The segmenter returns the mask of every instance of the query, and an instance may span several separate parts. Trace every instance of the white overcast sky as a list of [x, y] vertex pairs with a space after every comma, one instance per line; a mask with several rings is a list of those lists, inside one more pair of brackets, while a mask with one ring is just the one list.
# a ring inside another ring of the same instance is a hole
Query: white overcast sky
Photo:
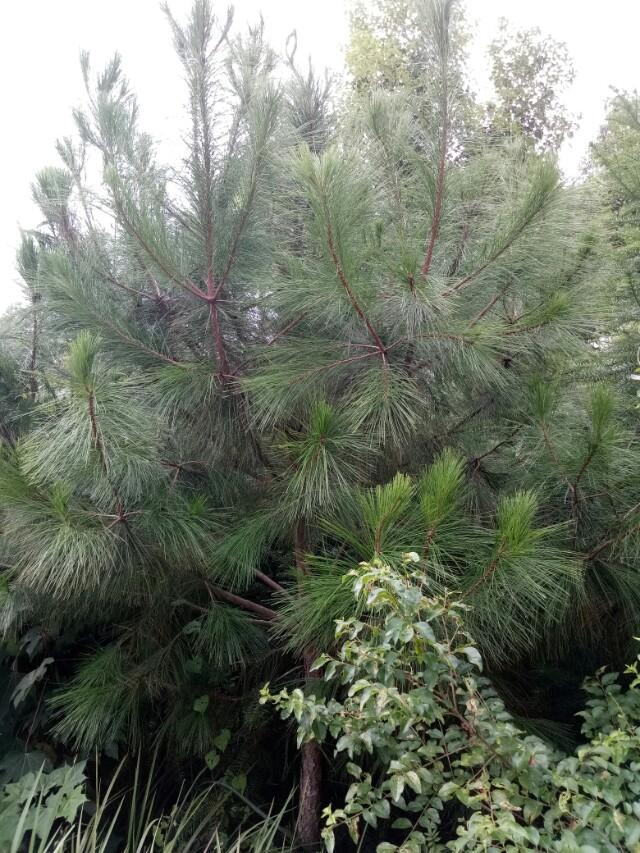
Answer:
[[[56, 162], [55, 139], [73, 131], [70, 108], [82, 102], [83, 91], [78, 59], [80, 49], [89, 49], [97, 68], [117, 49], [122, 55], [126, 72], [140, 97], [142, 123], [158, 141], [177, 139], [182, 113], [181, 73], [172, 53], [167, 25], [157, 0], [4, 0], [0, 14], [0, 72], [4, 121], [0, 141], [1, 186], [0, 207], [0, 311], [21, 296], [14, 267], [18, 228], [36, 226], [38, 217], [30, 198], [30, 183], [36, 170]], [[636, 51], [640, 26], [640, 0], [521, 0], [465, 0], [476, 41], [470, 62], [475, 90], [487, 92], [486, 47], [503, 16], [518, 26], [535, 26], [567, 43], [578, 73], [567, 99], [569, 109], [582, 115], [580, 131], [562, 153], [563, 168], [574, 175], [603, 118], [603, 106], [611, 85], [624, 88], [640, 87], [640, 59]], [[316, 64], [340, 70], [347, 33], [347, 0], [235, 0], [237, 22], [254, 20], [262, 10], [272, 45], [280, 49], [289, 31], [298, 29], [300, 59], [311, 54]], [[188, 12], [192, 0], [174, 0], [169, 4], [179, 18]]]

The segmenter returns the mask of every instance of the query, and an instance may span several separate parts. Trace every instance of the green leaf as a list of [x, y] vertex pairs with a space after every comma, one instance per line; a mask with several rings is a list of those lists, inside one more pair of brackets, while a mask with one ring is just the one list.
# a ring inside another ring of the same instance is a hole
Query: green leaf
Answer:
[[335, 838], [333, 830], [329, 829], [325, 829], [322, 833], [322, 837], [327, 851], [327, 853], [333, 853], [335, 846]]
[[46, 676], [47, 669], [55, 660], [50, 657], [46, 657], [37, 668], [24, 675], [12, 693], [11, 698], [15, 707], [22, 703], [34, 685]]
[[236, 774], [231, 778], [229, 783], [231, 787], [239, 793], [243, 794], [246, 788], [247, 782], [247, 777], [245, 773], [241, 772]]
[[482, 671], [483, 667], [482, 658], [479, 651], [475, 647], [471, 646], [466, 646], [461, 649], [462, 653], [467, 657], [468, 661]]
[[223, 753], [229, 743], [231, 736], [230, 730], [225, 728], [220, 731], [216, 736], [213, 741], [216, 747]]
[[195, 699], [192, 707], [195, 712], [199, 714], [204, 714], [207, 710], [209, 706], [210, 701], [208, 695], [205, 694]]
[[391, 778], [389, 784], [392, 798], [396, 803], [401, 796], [404, 789], [405, 783], [404, 778], [400, 775], [396, 775]]
[[372, 809], [376, 816], [385, 819], [389, 818], [390, 814], [390, 806], [389, 801], [385, 799], [382, 799], [377, 801], [372, 804]]
[[220, 762], [220, 754], [214, 749], [212, 749], [204, 756], [206, 764], [209, 770], [213, 770]]
[[410, 771], [405, 774], [405, 778], [406, 782], [416, 793], [420, 794], [422, 791], [422, 786], [421, 781], [418, 775], [415, 771]]

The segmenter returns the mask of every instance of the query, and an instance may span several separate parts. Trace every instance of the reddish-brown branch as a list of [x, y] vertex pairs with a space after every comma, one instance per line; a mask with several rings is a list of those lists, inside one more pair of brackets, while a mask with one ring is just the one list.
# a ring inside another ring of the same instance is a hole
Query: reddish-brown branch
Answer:
[[504, 332], [504, 336], [511, 336], [528, 332], [535, 331], [543, 327], [548, 324], [545, 322], [535, 324], [531, 325], [517, 328], [510, 329]]
[[158, 257], [127, 216], [120, 202], [116, 198], [115, 203], [115, 208], [126, 230], [141, 246], [148, 256], [165, 275], [171, 281], [186, 290], [193, 295], [206, 302], [207, 294], [188, 279], [184, 279], [180, 278]]
[[266, 344], [266, 346], [270, 346], [293, 329], [303, 320], [306, 315], [303, 313], [289, 323], [281, 330], [274, 335]]
[[423, 557], [424, 561], [428, 557], [430, 548], [436, 533], [436, 526], [431, 526], [427, 532], [425, 538], [423, 549]]
[[446, 97], [445, 93], [441, 139], [440, 146], [440, 156], [436, 181], [435, 200], [429, 240], [421, 270], [422, 276], [426, 278], [429, 272], [436, 243], [439, 233], [441, 221], [445, 181], [446, 159], [448, 143], [448, 115]]
[[580, 480], [587, 468], [591, 462], [600, 444], [594, 443], [591, 447], [583, 463], [576, 476], [574, 484], [574, 490], [578, 485]]
[[95, 397], [92, 389], [87, 388], [88, 398], [88, 408], [92, 441], [97, 452], [104, 472], [107, 473], [108, 469], [106, 455], [104, 447], [99, 431], [96, 414], [95, 405]]
[[365, 325], [375, 344], [379, 352], [384, 357], [387, 351], [378, 334], [360, 305], [355, 295], [350, 286], [337, 253], [334, 240], [333, 230], [330, 222], [327, 220], [327, 240], [330, 255], [340, 281], [351, 303], [359, 317]]
[[223, 380], [230, 375], [230, 369], [220, 325], [216, 300], [222, 288], [222, 282], [216, 285], [212, 271], [209, 271], [207, 277], [207, 301], [209, 305], [210, 325], [215, 345], [219, 377]]
[[498, 291], [494, 296], [484, 307], [473, 320], [469, 323], [468, 328], [472, 328], [474, 326], [484, 318], [495, 305], [498, 301], [501, 296], [503, 295], [504, 291]]
[[447, 297], [471, 284], [480, 274], [503, 255], [513, 244], [520, 235], [526, 228], [530, 221], [526, 221], [520, 226], [503, 245], [501, 248], [496, 251], [482, 264], [479, 267], [443, 293], [443, 297]]
[[473, 459], [472, 461], [476, 469], [479, 467], [479, 463], [485, 458], [489, 456], [506, 444], [523, 428], [522, 425], [512, 431], [507, 437], [496, 444], [487, 451]]
[[471, 420], [483, 411], [493, 402], [493, 398], [491, 396], [490, 398], [455, 423], [444, 433], [440, 433], [435, 436], [436, 440], [449, 436], [454, 433], [458, 432], [467, 422]]
[[100, 317], [100, 323], [111, 330], [115, 335], [133, 347], [142, 351], [169, 364], [182, 367], [185, 364], [176, 360], [147, 346], [137, 339], [130, 336], [118, 329], [115, 325], [111, 323], [104, 317]]
[[460, 242], [456, 251], [456, 254], [448, 270], [447, 275], [450, 277], [454, 276], [457, 272], [459, 268], [470, 233], [470, 227], [468, 222], [465, 222]]
[[261, 571], [256, 569], [254, 573], [255, 578], [262, 582], [265, 585], [278, 592], [285, 592], [285, 588], [276, 581]]
[[36, 374], [38, 347], [39, 326], [38, 321], [38, 314], [36, 306], [38, 297], [33, 293], [32, 302], [32, 314], [33, 318], [32, 333], [31, 350], [29, 364], [29, 370], [30, 372], [29, 385], [30, 392], [34, 398], [38, 391], [38, 380]]
[[260, 604], [227, 591], [215, 586], [208, 587], [214, 597], [235, 605], [243, 609], [257, 614], [268, 620], [274, 620], [278, 616], [277, 612]]
[[369, 352], [357, 356], [353, 356], [343, 359], [337, 360], [327, 365], [312, 369], [303, 373], [296, 377], [296, 381], [301, 381], [308, 378], [316, 373], [331, 369], [335, 367], [379, 355], [379, 352], [377, 348]]
[[306, 549], [306, 530], [304, 520], [299, 520], [294, 527], [294, 558], [297, 569], [303, 574], [308, 574], [305, 555]]
[[552, 460], [556, 466], [560, 467], [560, 461], [553, 447], [548, 430], [546, 425], [543, 420], [541, 423], [541, 429], [543, 434], [544, 440], [545, 445], [550, 456]]
[[155, 298], [150, 294], [133, 288], [116, 278], [110, 273], [108, 271], [104, 271], [105, 278], [111, 283], [117, 287], [139, 298]]
[[481, 586], [492, 577], [498, 567], [500, 560], [504, 553], [505, 549], [504, 543], [502, 543], [495, 555], [483, 573], [481, 577], [476, 580], [466, 592], [464, 596], [470, 596]]
[[[547, 426], [543, 419], [540, 425], [544, 440], [545, 446], [550, 457], [556, 467], [560, 472], [562, 469], [562, 464], [553, 446]], [[567, 482], [568, 490], [572, 493], [575, 505], [575, 503], [577, 496], [577, 491], [575, 485], [563, 474], [563, 478]]]
[[236, 254], [239, 242], [246, 227], [255, 193], [256, 183], [256, 178], [252, 175], [251, 185], [247, 200], [240, 217], [234, 236], [230, 250], [228, 259], [220, 280], [222, 285], [226, 282], [236, 258]]
[[590, 552], [584, 556], [585, 561], [593, 560], [598, 555], [609, 546], [617, 545], [618, 543], [639, 530], [640, 530], [640, 524], [636, 524], [629, 529], [620, 533], [616, 536], [603, 541]]
[[[299, 324], [303, 320], [306, 315], [302, 314], [288, 324], [281, 330], [275, 334], [272, 338], [265, 342], [264, 346], [266, 347], [270, 346], [285, 335]], [[243, 361], [235, 368], [234, 372], [238, 373], [245, 367], [249, 360], [247, 359]], [[221, 300], [218, 300], [219, 303]]]

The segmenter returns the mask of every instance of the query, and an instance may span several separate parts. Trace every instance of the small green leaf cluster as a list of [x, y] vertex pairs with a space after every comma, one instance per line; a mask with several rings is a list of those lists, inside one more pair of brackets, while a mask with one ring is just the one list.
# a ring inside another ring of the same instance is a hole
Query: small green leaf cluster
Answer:
[[274, 703], [283, 717], [296, 719], [299, 745], [313, 739], [332, 742], [337, 759], [344, 753], [350, 782], [343, 805], [325, 807], [323, 837], [329, 852], [345, 828], [355, 844], [366, 833], [375, 833], [378, 853], [448, 850], [460, 851], [501, 850], [595, 851], [640, 850], [640, 698], [638, 669], [628, 668], [635, 677], [625, 692], [615, 673], [600, 673], [585, 686], [590, 698], [582, 715], [585, 744], [569, 755], [520, 730], [482, 671], [482, 658], [464, 628], [466, 606], [449, 595], [430, 597], [423, 577], [415, 569], [416, 554], [406, 553], [403, 571], [376, 559], [351, 572], [362, 616], [337, 622], [338, 655], [322, 655], [314, 664], [334, 689], [327, 697], [295, 690], [272, 694], [266, 685], [260, 701]]
[[18, 850], [14, 844], [17, 836], [29, 832], [42, 840], [48, 839], [54, 827], [64, 823], [69, 824], [73, 823], [87, 799], [84, 793], [85, 774], [84, 774], [85, 762], [80, 762], [72, 766], [64, 765], [50, 772], [32, 772], [23, 776], [17, 781], [5, 784], [0, 793], [0, 850]]

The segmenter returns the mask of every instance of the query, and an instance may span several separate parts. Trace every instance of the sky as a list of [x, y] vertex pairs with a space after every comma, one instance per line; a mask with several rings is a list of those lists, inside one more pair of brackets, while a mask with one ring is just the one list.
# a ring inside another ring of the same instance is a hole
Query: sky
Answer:
[[[0, 206], [0, 311], [22, 297], [14, 264], [19, 229], [37, 226], [39, 217], [31, 199], [30, 184], [37, 169], [56, 163], [55, 140], [73, 132], [71, 108], [82, 104], [83, 90], [78, 57], [82, 48], [91, 51], [93, 66], [98, 69], [116, 49], [122, 54], [125, 70], [140, 98], [141, 123], [166, 150], [179, 137], [183, 113], [183, 92], [180, 67], [173, 55], [169, 30], [157, 0], [4, 0], [0, 33], [0, 73], [5, 131], [0, 136], [0, 161], [3, 173]], [[621, 88], [640, 87], [640, 59], [636, 56], [640, 19], [640, 0], [553, 0], [465, 0], [475, 39], [470, 58], [471, 77], [477, 92], [489, 93], [486, 50], [502, 16], [518, 27], [535, 26], [567, 44], [576, 68], [576, 79], [565, 99], [571, 112], [581, 114], [580, 129], [561, 153], [561, 163], [568, 176], [575, 175], [603, 120], [605, 101], [612, 85]], [[269, 40], [279, 50], [291, 29], [297, 29], [300, 59], [311, 55], [316, 65], [341, 70], [347, 33], [348, 0], [236, 0], [236, 21], [241, 24], [263, 14]], [[173, 0], [169, 3], [176, 18], [185, 16], [192, 0]]]

